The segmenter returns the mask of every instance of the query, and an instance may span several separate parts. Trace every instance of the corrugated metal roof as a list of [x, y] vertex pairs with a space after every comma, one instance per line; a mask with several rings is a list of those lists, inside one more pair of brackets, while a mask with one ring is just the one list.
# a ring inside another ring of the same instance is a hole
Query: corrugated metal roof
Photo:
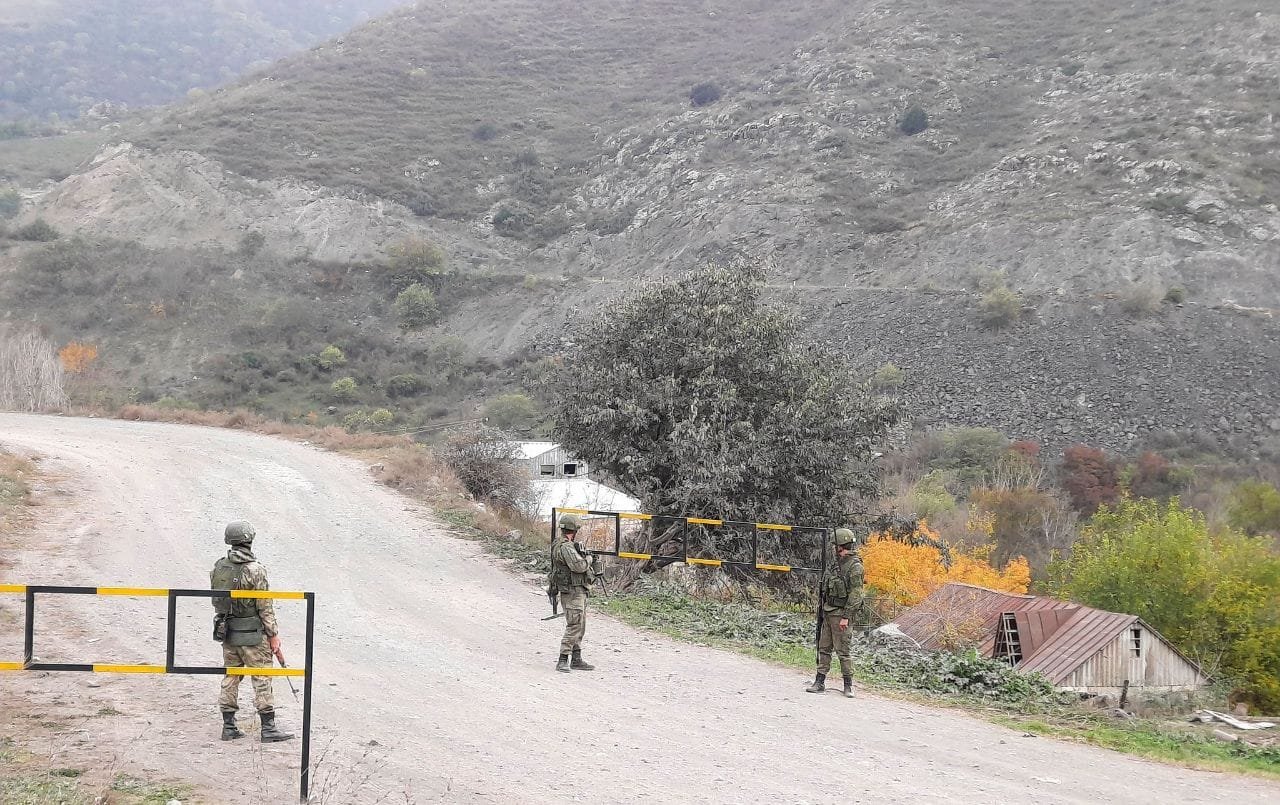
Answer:
[[[993, 656], [1001, 615], [1014, 612], [1023, 658], [1016, 668], [1020, 671], [1039, 672], [1059, 685], [1085, 662], [1140, 619], [1134, 615], [1109, 612], [1043, 596], [1017, 595], [961, 583], [947, 583], [896, 620], [897, 625], [924, 648], [940, 650], [963, 629], [976, 634], [978, 651], [986, 656]], [[1146, 630], [1199, 670], [1151, 627], [1144, 623]]]
[[535, 458], [556, 449], [558, 447], [557, 443], [549, 441], [523, 441], [517, 443], [519, 457], [526, 460]]
[[1113, 640], [1125, 629], [1138, 620], [1137, 616], [1119, 613], [1113, 613], [1081, 606], [1072, 618], [1055, 631], [1032, 655], [1026, 655], [1017, 667], [1019, 671], [1032, 672], [1038, 671], [1056, 684], [1060, 683], [1098, 651]]
[[977, 649], [989, 657], [994, 649], [996, 626], [1002, 613], [1048, 609], [1074, 608], [1078, 605], [1049, 598], [1007, 593], [964, 583], [948, 583], [941, 587], [915, 607], [902, 615], [895, 621], [901, 629], [924, 647], [935, 650], [944, 649], [957, 630], [982, 634]]

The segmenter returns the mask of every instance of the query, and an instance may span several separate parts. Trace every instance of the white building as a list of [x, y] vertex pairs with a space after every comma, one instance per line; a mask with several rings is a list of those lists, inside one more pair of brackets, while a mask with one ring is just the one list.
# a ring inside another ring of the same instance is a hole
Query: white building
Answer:
[[534, 498], [527, 513], [536, 517], [547, 516], [552, 508], [570, 508], [603, 511], [638, 511], [640, 504], [638, 500], [617, 489], [590, 478], [588, 465], [567, 453], [556, 443], [545, 441], [519, 442], [519, 462], [529, 474]]

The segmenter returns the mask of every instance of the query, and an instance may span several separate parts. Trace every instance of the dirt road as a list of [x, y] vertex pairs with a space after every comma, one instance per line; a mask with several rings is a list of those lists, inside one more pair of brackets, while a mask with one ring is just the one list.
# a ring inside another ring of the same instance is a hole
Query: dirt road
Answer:
[[[1027, 737], [962, 715], [864, 695], [854, 701], [803, 693], [806, 676], [746, 658], [648, 635], [597, 615], [590, 621], [586, 654], [601, 670], [567, 675], [552, 671], [561, 621], [542, 622], [542, 593], [505, 571], [471, 543], [448, 536], [424, 509], [369, 481], [362, 464], [308, 446], [232, 431], [182, 426], [0, 414], [0, 446], [42, 455], [60, 490], [42, 493], [41, 530], [32, 543], [6, 554], [0, 581], [204, 588], [227, 520], [249, 518], [259, 531], [255, 547], [276, 589], [314, 589], [318, 602], [315, 699], [316, 791], [324, 802], [713, 802], [1040, 803], [1262, 802], [1280, 797], [1278, 785], [1230, 775], [1188, 771], [1086, 747]], [[212, 802], [289, 802], [296, 788], [297, 744], [219, 743], [215, 677], [0, 673], [0, 732], [57, 755], [60, 763], [190, 779]], [[80, 598], [39, 604], [36, 655], [48, 661], [163, 662], [163, 599]], [[179, 662], [220, 664], [207, 602], [194, 601], [180, 610]], [[21, 643], [13, 596], [0, 596], [0, 660], [19, 658]], [[301, 661], [301, 608], [281, 602], [285, 652]], [[285, 726], [299, 727], [300, 713], [281, 680], [275, 692]]]

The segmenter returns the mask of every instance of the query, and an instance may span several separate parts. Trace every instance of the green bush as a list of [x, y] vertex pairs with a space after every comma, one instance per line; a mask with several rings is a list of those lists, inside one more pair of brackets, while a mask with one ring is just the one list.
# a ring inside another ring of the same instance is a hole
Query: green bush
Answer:
[[946, 489], [946, 474], [938, 470], [933, 470], [917, 481], [908, 494], [907, 499], [916, 517], [926, 520], [932, 520], [940, 515], [949, 513], [955, 510], [957, 506], [956, 498]]
[[414, 283], [399, 293], [394, 301], [394, 308], [400, 328], [406, 330], [420, 329], [431, 324], [437, 319], [439, 311], [435, 295], [430, 289], [418, 283]]
[[1002, 329], [1011, 325], [1020, 318], [1022, 310], [1022, 300], [1020, 296], [1012, 291], [1007, 287], [1002, 285], [992, 289], [982, 297], [979, 303], [979, 312], [982, 323], [992, 329]]
[[911, 136], [925, 131], [929, 126], [929, 119], [927, 114], [921, 106], [913, 104], [905, 110], [898, 122], [898, 128], [904, 134]]
[[1229, 498], [1228, 521], [1232, 527], [1254, 535], [1270, 533], [1280, 535], [1280, 490], [1266, 482], [1254, 480], [1241, 483], [1232, 492]]
[[722, 98], [722, 90], [715, 82], [703, 82], [694, 86], [690, 91], [689, 97], [691, 102], [694, 107], [702, 107], [716, 102]]
[[57, 229], [42, 219], [37, 220], [12, 232], [10, 237], [15, 240], [38, 242], [52, 242], [61, 237]]
[[420, 237], [410, 237], [392, 246], [388, 251], [390, 255], [389, 265], [392, 278], [398, 286], [405, 287], [417, 283], [437, 283], [446, 273], [446, 258], [442, 248]]
[[8, 189], [0, 192], [0, 220], [6, 220], [15, 217], [20, 210], [22, 205], [22, 197], [15, 189]]
[[332, 398], [337, 402], [351, 402], [357, 397], [359, 386], [353, 377], [344, 377], [332, 382], [330, 389]]
[[1180, 286], [1171, 286], [1164, 295], [1164, 301], [1173, 304], [1182, 304], [1186, 298], [1186, 290]]
[[332, 344], [325, 347], [315, 358], [315, 364], [322, 370], [326, 372], [330, 371], [347, 363], [347, 358], [340, 348]]
[[871, 379], [872, 388], [881, 391], [890, 391], [900, 388], [905, 380], [905, 375], [902, 369], [890, 362], [883, 364], [877, 368]]
[[526, 433], [533, 429], [541, 415], [538, 405], [525, 394], [515, 393], [501, 396], [486, 404], [484, 412], [488, 424], [502, 430], [518, 433]]
[[425, 379], [416, 374], [406, 373], [393, 376], [386, 381], [386, 391], [389, 397], [406, 397], [413, 396], [424, 391], [427, 385]]
[[395, 416], [393, 412], [385, 408], [377, 408], [370, 415], [370, 421], [372, 425], [378, 428], [384, 428], [390, 425], [394, 422]]

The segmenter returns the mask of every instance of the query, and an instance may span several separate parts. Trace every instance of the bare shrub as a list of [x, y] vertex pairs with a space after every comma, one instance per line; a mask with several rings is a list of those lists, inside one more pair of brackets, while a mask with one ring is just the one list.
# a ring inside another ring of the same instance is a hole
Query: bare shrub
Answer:
[[443, 452], [443, 459], [469, 493], [478, 500], [492, 501], [506, 508], [519, 509], [531, 496], [531, 486], [529, 478], [517, 464], [519, 456], [517, 441], [503, 431], [485, 426], [476, 426], [456, 433], [449, 438]]
[[1020, 296], [1005, 286], [1001, 285], [991, 289], [979, 302], [979, 314], [984, 325], [992, 329], [1002, 329], [1011, 325], [1020, 318], [1022, 310], [1022, 300]]
[[33, 332], [0, 331], [0, 409], [26, 411], [30, 412], [60, 410], [67, 405], [64, 381], [64, 371], [52, 343]]
[[1159, 310], [1164, 294], [1160, 288], [1150, 284], [1134, 283], [1121, 291], [1118, 298], [1122, 311], [1128, 315], [1136, 318], [1150, 315]]

